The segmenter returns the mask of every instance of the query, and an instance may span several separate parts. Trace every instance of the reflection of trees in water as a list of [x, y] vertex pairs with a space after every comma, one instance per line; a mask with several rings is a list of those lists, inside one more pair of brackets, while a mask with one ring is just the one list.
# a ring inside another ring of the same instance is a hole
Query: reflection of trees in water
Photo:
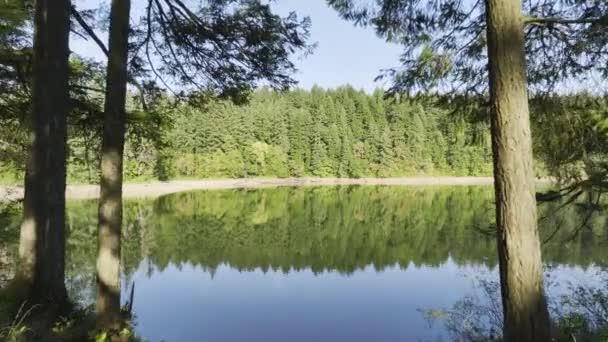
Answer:
[[154, 224], [155, 244], [150, 258], [162, 269], [170, 263], [188, 262], [212, 268], [224, 263], [240, 269], [280, 269], [286, 272], [291, 269], [310, 268], [314, 271], [333, 270], [349, 273], [371, 264], [380, 269], [397, 264], [405, 268], [410, 264], [440, 265], [451, 255], [459, 263], [484, 259], [495, 240], [475, 234], [463, 233], [465, 229], [487, 224], [488, 201], [478, 199], [489, 194], [484, 188], [464, 188], [452, 191], [430, 191], [419, 188], [357, 187], [337, 188], [301, 188], [227, 192], [204, 192], [180, 194], [159, 199], [155, 205], [159, 215]]
[[[256, 190], [209, 191], [177, 194], [153, 200], [130, 200], [125, 203], [122, 248], [123, 293], [128, 293], [132, 283], [131, 278], [137, 268], [147, 274], [172, 264], [180, 267], [188, 262], [213, 272], [223, 262], [241, 270], [260, 268], [288, 271], [309, 268], [316, 272], [331, 270], [348, 274], [369, 265], [379, 269], [395, 265], [405, 268], [410, 264], [432, 266], [443, 265], [450, 257], [457, 265], [476, 264], [492, 268], [496, 267], [495, 237], [487, 232], [493, 216], [493, 190], [488, 187], [452, 187], [430, 188], [360, 186], [356, 187], [283, 188]], [[586, 266], [608, 260], [606, 218], [601, 215], [593, 215], [588, 228], [571, 238], [584, 216], [576, 206], [557, 211], [558, 202], [541, 205], [541, 235], [543, 239], [552, 235], [556, 227], [560, 228], [550, 242], [544, 245], [544, 258], [547, 263]], [[75, 201], [68, 203], [67, 284], [71, 298], [78, 303], [89, 305], [94, 301], [97, 224], [97, 201]], [[457, 312], [469, 317], [476, 312], [491, 312], [486, 308], [475, 307], [471, 302], [462, 301]], [[606, 292], [593, 292], [573, 289], [573, 300], [588, 302]], [[18, 234], [3, 234], [6, 249], [16, 251]], [[20, 216], [16, 213], [15, 219], [10, 215], [2, 219], [17, 228]], [[567, 317], [572, 324], [577, 322], [575, 315], [553, 317]]]
[[[380, 269], [397, 264], [405, 268], [410, 264], [436, 266], [446, 262], [450, 256], [456, 264], [480, 264], [490, 267], [496, 267], [494, 234], [481, 233], [490, 226], [493, 215], [493, 195], [490, 187], [359, 187], [286, 188], [251, 190], [209, 191], [176, 194], [153, 200], [131, 200], [124, 203], [123, 262], [124, 286], [129, 286], [131, 276], [145, 258], [148, 274], [155, 268], [163, 269], [172, 262], [178, 266], [188, 262], [213, 270], [224, 262], [238, 269], [271, 269], [284, 270], [310, 268], [314, 271], [333, 270], [349, 273], [369, 265]], [[548, 238], [559, 227], [558, 231], [544, 247], [543, 257], [547, 263], [587, 266], [608, 259], [606, 216], [595, 214], [586, 228], [572, 238], [573, 232], [579, 227], [584, 215], [575, 205], [558, 211], [559, 203], [547, 203], [540, 207], [541, 237]], [[83, 297], [90, 298], [83, 290], [94, 284], [94, 266], [97, 230], [96, 201], [74, 201], [68, 203], [67, 284], [73, 294], [82, 293]], [[2, 250], [16, 251], [18, 234], [9, 234], [18, 227], [19, 213], [2, 216]]]
[[[437, 266], [452, 258], [456, 264], [480, 264], [490, 267], [497, 266], [494, 235], [480, 232], [489, 228], [493, 216], [492, 191], [489, 187], [414, 188], [409, 187], [359, 187], [283, 188], [256, 190], [210, 191], [176, 194], [153, 200], [126, 201], [123, 246], [123, 270], [127, 279], [147, 256], [150, 271], [155, 267], [161, 269], [172, 263], [179, 266], [187, 262], [212, 270], [224, 263], [243, 270], [259, 268], [288, 271], [309, 268], [316, 272], [331, 270], [348, 273], [372, 264], [378, 269], [397, 264], [404, 268], [411, 264]], [[561, 227], [544, 249], [545, 261], [552, 263], [586, 265], [606, 259], [607, 253], [601, 242], [607, 237], [604, 216], [593, 217], [592, 230], [584, 230], [572, 240], [570, 236], [580, 219], [575, 208], [559, 211], [557, 215], [545, 215], [554, 212], [558, 204], [547, 204], [541, 207], [541, 216], [549, 216], [541, 222], [542, 236], [552, 235], [555, 227]], [[94, 202], [75, 202], [70, 204], [69, 270], [80, 274], [94, 270], [96, 225]]]
[[[74, 201], [68, 203], [68, 228], [66, 282], [71, 299], [78, 303], [88, 306], [94, 304], [95, 272], [95, 259], [97, 255], [97, 203], [94, 199], [86, 201]], [[122, 268], [123, 278], [122, 285], [127, 293], [132, 283], [130, 278], [142, 259], [148, 254], [145, 242], [150, 235], [146, 234], [147, 228], [145, 222], [150, 219], [153, 211], [153, 202], [148, 200], [126, 202], [124, 210], [122, 253]]]

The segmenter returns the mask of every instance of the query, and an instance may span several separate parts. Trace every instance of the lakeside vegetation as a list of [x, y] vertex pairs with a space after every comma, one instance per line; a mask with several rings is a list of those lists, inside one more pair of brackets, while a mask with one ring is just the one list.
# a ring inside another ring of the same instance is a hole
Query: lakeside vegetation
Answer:
[[[149, 122], [156, 120], [149, 135], [140, 130], [142, 124], [129, 126], [125, 154], [124, 175], [127, 180], [142, 180], [179, 178], [289, 177], [315, 176], [324, 177], [380, 177], [414, 175], [491, 175], [491, 151], [486, 124], [469, 122], [432, 99], [385, 99], [381, 90], [371, 95], [347, 86], [333, 90], [314, 88], [310, 91], [298, 90], [281, 93], [264, 88], [253, 93], [248, 104], [237, 105], [229, 101], [210, 100], [205, 103], [171, 105], [169, 99], [155, 115], [145, 114], [137, 119]], [[99, 179], [100, 135], [86, 135], [73, 137], [69, 143], [68, 181], [78, 183], [94, 183]], [[23, 172], [24, 165], [4, 163], [3, 180], [18, 179]]]
[[[156, 110], [148, 113], [131, 109], [125, 148], [124, 178], [128, 181], [148, 181], [153, 180], [256, 177], [386, 177], [428, 175], [439, 176], [492, 176], [492, 156], [489, 126], [483, 109], [442, 96], [388, 98], [379, 90], [372, 94], [345, 86], [335, 89], [296, 90], [285, 92], [262, 89], [253, 92], [247, 104], [236, 104], [232, 101], [208, 99], [202, 102], [176, 103], [167, 96], [163, 96]], [[582, 94], [578, 95], [533, 99], [532, 118], [537, 176], [570, 176], [592, 170], [595, 160], [602, 159], [606, 152], [606, 119], [602, 114], [608, 107], [604, 98]], [[74, 123], [68, 145], [68, 183], [96, 184], [100, 175], [101, 132]], [[0, 183], [21, 184], [26, 162], [21, 154], [14, 158], [0, 161]], [[10, 143], [11, 150], [27, 149], [25, 136]]]

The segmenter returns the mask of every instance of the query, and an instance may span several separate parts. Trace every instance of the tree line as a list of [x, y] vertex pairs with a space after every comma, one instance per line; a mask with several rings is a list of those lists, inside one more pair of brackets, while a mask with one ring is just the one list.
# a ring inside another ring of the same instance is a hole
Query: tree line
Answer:
[[[264, 89], [251, 93], [248, 104], [240, 105], [231, 101], [211, 100], [202, 105], [190, 104], [165, 105], [162, 111], [152, 114], [142, 114], [140, 119], [149, 126], [142, 130], [142, 124], [136, 123], [127, 127], [124, 174], [126, 179], [139, 181], [152, 179], [267, 176], [282, 177], [316, 176], [321, 177], [344, 177], [425, 175], [491, 175], [491, 151], [486, 123], [466, 120], [460, 115], [431, 99], [385, 99], [381, 90], [370, 95], [347, 86], [333, 90], [314, 88], [310, 91], [300, 90], [281, 92]], [[72, 137], [68, 144], [68, 181], [94, 183], [99, 177], [101, 137], [87, 131]], [[19, 178], [24, 166], [7, 160], [4, 164], [4, 179]], [[169, 97], [162, 101], [171, 102]]]
[[486, 125], [455, 118], [449, 110], [431, 100], [403, 98], [399, 99], [385, 99], [381, 90], [369, 95], [348, 86], [332, 90], [314, 88], [310, 91], [298, 90], [280, 93], [262, 89], [252, 94], [248, 106], [239, 106], [223, 103], [211, 103], [202, 110], [189, 106], [175, 116], [174, 126], [166, 136], [173, 149], [163, 156], [170, 160], [168, 173], [188, 177], [307, 176], [332, 177], [395, 176], [429, 174], [447, 174], [472, 175], [489, 174], [491, 169], [491, 153]]
[[[139, 111], [134, 100], [128, 105], [125, 149], [124, 176], [127, 181], [140, 181], [196, 178], [283, 177], [389, 177], [423, 175], [492, 176], [492, 155], [487, 116], [473, 117], [475, 101], [456, 102], [443, 95], [388, 98], [379, 90], [372, 94], [345, 86], [334, 89], [293, 90], [280, 92], [263, 88], [251, 93], [247, 103], [241, 104], [228, 100], [208, 98], [203, 102], [177, 102], [168, 94], [159, 94], [157, 109], [147, 112]], [[604, 96], [579, 94], [531, 98], [531, 125], [534, 138], [535, 172], [537, 176], [554, 176], [565, 179], [578, 178], [585, 174], [602, 173], [601, 161], [608, 150], [605, 130], [607, 105]], [[67, 140], [67, 182], [94, 184], [99, 177], [101, 135], [94, 125], [70, 121], [67, 126], [74, 134]], [[26, 164], [20, 154], [0, 162], [0, 178], [14, 183], [23, 176]], [[28, 142], [24, 136], [6, 144], [13, 150], [24, 149]], [[132, 99], [138, 96], [130, 93]]]

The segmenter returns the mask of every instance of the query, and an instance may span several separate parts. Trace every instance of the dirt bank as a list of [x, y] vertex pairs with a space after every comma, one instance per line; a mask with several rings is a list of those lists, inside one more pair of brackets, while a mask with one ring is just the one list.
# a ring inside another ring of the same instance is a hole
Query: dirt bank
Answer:
[[[257, 188], [284, 186], [348, 185], [373, 185], [418, 186], [449, 185], [493, 185], [493, 177], [406, 177], [404, 178], [360, 178], [356, 179], [334, 178], [283, 178], [220, 179], [159, 182], [140, 184], [124, 184], [123, 189], [123, 194], [125, 198], [144, 197], [156, 197], [167, 194], [193, 190], [218, 189]], [[95, 185], [67, 185], [66, 196], [70, 199], [84, 199], [97, 198], [99, 194], [99, 187]], [[0, 186], [0, 201], [19, 199], [23, 197], [23, 188], [10, 186]]]

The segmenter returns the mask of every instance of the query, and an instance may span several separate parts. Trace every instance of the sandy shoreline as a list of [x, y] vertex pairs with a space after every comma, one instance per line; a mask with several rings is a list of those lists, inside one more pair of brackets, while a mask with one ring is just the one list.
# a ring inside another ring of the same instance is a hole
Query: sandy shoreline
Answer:
[[[219, 179], [197, 180], [182, 180], [136, 184], [124, 184], [123, 189], [123, 197], [128, 198], [151, 198], [173, 193], [195, 190], [222, 189], [257, 188], [288, 186], [349, 185], [382, 185], [405, 186], [472, 185], [493, 185], [493, 177], [404, 177], [402, 178], [360, 178], [356, 179], [338, 178], [283, 178]], [[67, 185], [66, 194], [68, 199], [92, 199], [99, 197], [99, 187], [95, 185]], [[10, 200], [16, 200], [23, 197], [23, 188], [14, 186], [0, 186], [0, 202]], [[548, 182], [541, 180], [540, 182]]]

